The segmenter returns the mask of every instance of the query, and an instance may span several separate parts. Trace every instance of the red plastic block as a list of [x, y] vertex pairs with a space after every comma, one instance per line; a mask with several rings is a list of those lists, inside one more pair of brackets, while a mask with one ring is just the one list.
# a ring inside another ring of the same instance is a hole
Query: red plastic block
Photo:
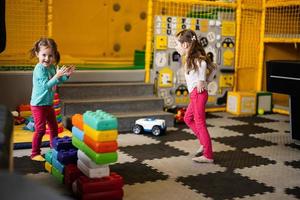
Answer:
[[78, 169], [76, 164], [69, 164], [65, 166], [65, 175], [64, 173], [65, 183], [66, 185], [71, 188], [72, 187], [72, 183], [76, 180], [81, 176], [84, 176], [82, 172]]
[[98, 142], [95, 141], [85, 134], [84, 135], [84, 143], [88, 145], [91, 149], [97, 153], [100, 153], [113, 152], [117, 151], [118, 147], [118, 145], [116, 141]]
[[19, 112], [22, 111], [30, 111], [31, 109], [30, 105], [28, 104], [22, 104], [20, 105], [19, 105], [17, 109]]
[[83, 194], [79, 193], [79, 196], [81, 200], [113, 200], [122, 200], [124, 192], [123, 193], [123, 189], [120, 189], [116, 190], [108, 191], [96, 193], [91, 193]]
[[77, 189], [80, 194], [93, 193], [97, 193], [107, 191], [118, 190], [122, 188], [124, 184], [123, 179], [121, 176], [113, 172], [109, 176], [101, 178], [89, 178], [86, 176], [82, 176], [77, 179]]
[[79, 114], [76, 114], [72, 116], [72, 122], [73, 126], [74, 126], [83, 131], [83, 115]]

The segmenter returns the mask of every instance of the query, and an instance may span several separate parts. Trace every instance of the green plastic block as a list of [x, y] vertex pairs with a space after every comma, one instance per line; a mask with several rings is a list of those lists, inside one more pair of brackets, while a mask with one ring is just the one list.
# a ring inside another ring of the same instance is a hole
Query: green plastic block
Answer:
[[96, 130], [108, 130], [117, 129], [118, 125], [117, 122], [117, 118], [114, 116], [101, 110], [97, 110], [96, 112], [88, 111], [86, 111], [83, 115], [83, 120], [85, 124]]
[[59, 172], [55, 167], [52, 167], [52, 175], [61, 183], [63, 183], [64, 179], [64, 175]]
[[117, 162], [118, 158], [118, 156], [117, 152], [101, 153], [97, 153], [95, 152], [91, 149], [84, 143], [77, 138], [75, 137], [73, 137], [72, 140], [72, 144], [76, 147], [82, 151], [92, 160], [97, 164], [108, 164]]
[[49, 163], [52, 164], [52, 149], [50, 149], [50, 150], [46, 152], [45, 156], [45, 160]]

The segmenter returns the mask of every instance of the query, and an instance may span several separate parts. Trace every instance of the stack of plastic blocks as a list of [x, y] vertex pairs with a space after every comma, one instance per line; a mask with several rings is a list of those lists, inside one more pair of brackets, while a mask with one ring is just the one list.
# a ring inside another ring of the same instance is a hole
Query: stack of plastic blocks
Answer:
[[78, 156], [77, 167], [87, 176], [82, 176], [78, 178], [76, 183], [77, 193], [82, 199], [122, 199], [123, 195], [123, 178], [119, 175], [110, 171], [109, 164], [116, 162], [118, 158], [117, 151], [118, 146], [116, 141], [118, 136], [117, 125], [117, 119], [112, 115], [98, 109], [96, 112], [87, 111], [83, 115], [77, 114], [72, 117], [72, 121], [73, 125], [72, 132], [73, 135], [72, 140], [73, 145], [78, 148]]
[[64, 173], [65, 167], [69, 165], [73, 165], [77, 163], [77, 149], [72, 145], [72, 141], [71, 137], [66, 136], [62, 138], [57, 137], [53, 139], [53, 149], [51, 149], [46, 153], [45, 158], [46, 160], [45, 165], [45, 169], [55, 177], [62, 183], [64, 182]]
[[[62, 121], [61, 107], [60, 103], [59, 94], [57, 93], [54, 94], [53, 107], [55, 112], [56, 118], [58, 125], [58, 133], [62, 133], [64, 130], [64, 129]], [[47, 125], [46, 129], [46, 133], [49, 134], [49, 130]]]
[[19, 112], [19, 116], [25, 118], [30, 117], [32, 115], [31, 108], [29, 104], [22, 104], [18, 106], [17, 111]]

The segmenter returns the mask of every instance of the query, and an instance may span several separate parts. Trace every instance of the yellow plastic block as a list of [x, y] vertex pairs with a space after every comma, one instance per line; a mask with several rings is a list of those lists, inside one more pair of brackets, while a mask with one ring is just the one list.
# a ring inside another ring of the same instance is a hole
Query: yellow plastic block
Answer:
[[221, 75], [220, 76], [219, 86], [222, 88], [233, 87], [234, 83], [234, 79], [233, 74], [223, 74]]
[[117, 129], [111, 130], [97, 130], [93, 129], [87, 125], [85, 123], [84, 126], [84, 134], [85, 134], [95, 141], [98, 142], [113, 141], [117, 140], [117, 137], [118, 133]]
[[227, 112], [238, 115], [251, 115], [256, 114], [256, 93], [252, 92], [228, 92], [226, 110]]
[[46, 171], [48, 171], [51, 175], [52, 169], [52, 165], [50, 163], [46, 162], [45, 163], [45, 167]]

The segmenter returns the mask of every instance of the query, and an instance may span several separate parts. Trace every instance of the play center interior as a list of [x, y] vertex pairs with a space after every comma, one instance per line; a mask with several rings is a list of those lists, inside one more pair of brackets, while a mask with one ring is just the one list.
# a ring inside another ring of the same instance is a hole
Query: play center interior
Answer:
[[[20, 199], [21, 195], [29, 199], [39, 197], [53, 199], [108, 199], [112, 200], [131, 199], [300, 199], [300, 97], [300, 0], [81, 0], [0, 0], [0, 195], [0, 199]], [[53, 146], [50, 150], [48, 126], [42, 144], [42, 151], [46, 161], [40, 164], [30, 160], [31, 145], [34, 123], [30, 107], [32, 73], [37, 59], [30, 59], [29, 52], [35, 41], [42, 37], [50, 37], [56, 41], [61, 57], [60, 65], [76, 65], [76, 70], [68, 81], [58, 87], [53, 101], [59, 132]], [[206, 106], [207, 125], [211, 136], [215, 155], [215, 164], [194, 164], [191, 159], [193, 153], [197, 148], [197, 140], [193, 133], [184, 123], [184, 115], [189, 102], [189, 98], [183, 66], [186, 59], [175, 50], [176, 33], [184, 29], [194, 30], [202, 47], [217, 67], [217, 73], [207, 85], [208, 95]], [[11, 193], [6, 182], [19, 185]], [[31, 186], [38, 192], [29, 192]]]

